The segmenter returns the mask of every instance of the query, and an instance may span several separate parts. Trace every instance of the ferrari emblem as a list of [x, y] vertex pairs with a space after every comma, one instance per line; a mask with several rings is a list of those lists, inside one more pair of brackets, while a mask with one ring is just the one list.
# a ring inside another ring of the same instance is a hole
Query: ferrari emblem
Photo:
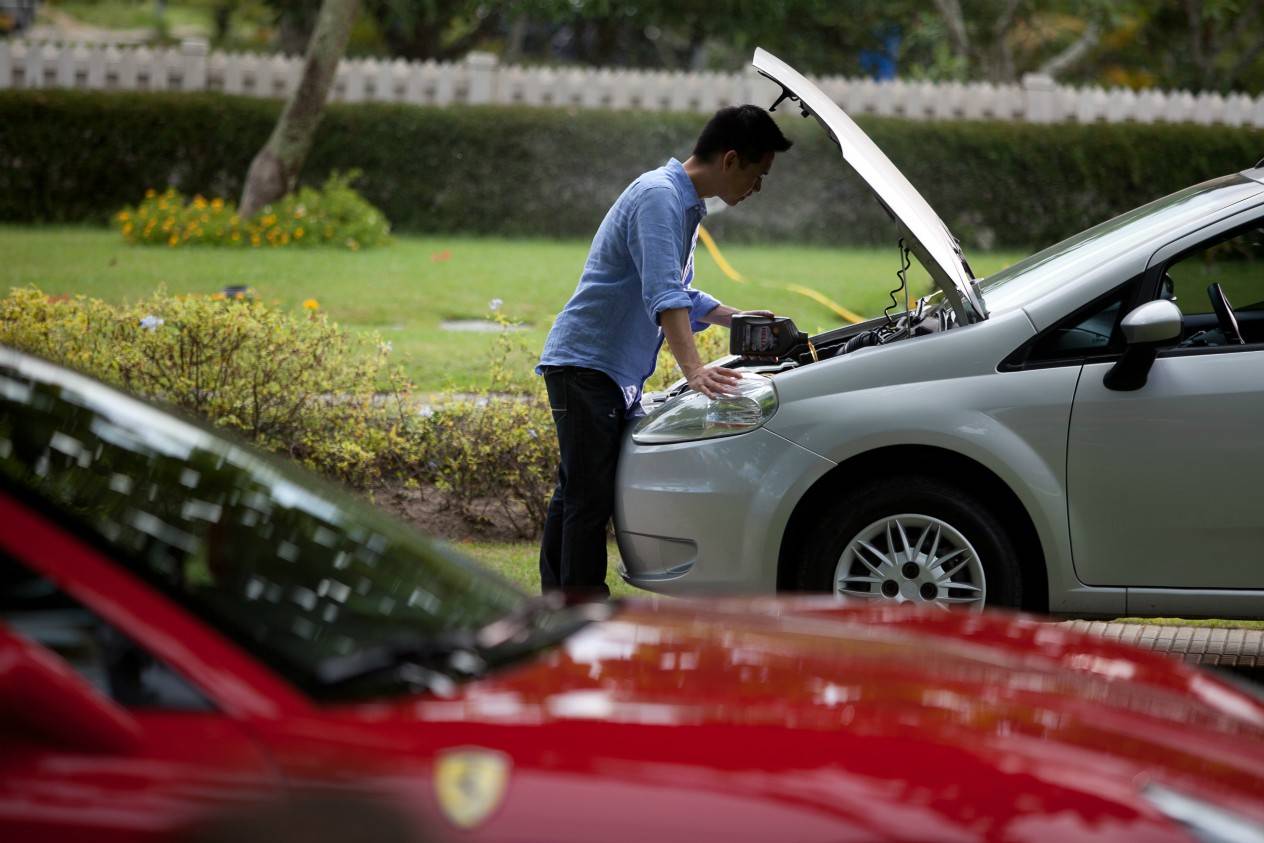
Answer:
[[445, 816], [456, 826], [467, 829], [475, 827], [487, 819], [500, 804], [505, 794], [511, 766], [509, 757], [499, 752], [478, 748], [461, 748], [446, 751], [438, 757], [434, 779], [438, 803]]

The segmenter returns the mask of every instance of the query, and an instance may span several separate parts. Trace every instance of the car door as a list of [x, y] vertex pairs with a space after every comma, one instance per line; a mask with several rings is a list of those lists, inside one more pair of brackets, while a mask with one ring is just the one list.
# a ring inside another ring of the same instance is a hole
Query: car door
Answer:
[[273, 764], [240, 725], [217, 709], [206, 694], [118, 628], [5, 547], [19, 540], [9, 523], [0, 546], [0, 839], [17, 841], [64, 840], [106, 841], [164, 839], [273, 793], [280, 783]]
[[[1221, 605], [1164, 594], [1163, 589], [1264, 589], [1264, 508], [1260, 508], [1258, 488], [1264, 473], [1264, 242], [1258, 209], [1173, 243], [1156, 253], [1147, 271], [1144, 298], [1174, 297], [1183, 317], [1181, 339], [1160, 350], [1144, 386], [1133, 391], [1112, 391], [1102, 381], [1114, 362], [1088, 362], [1083, 368], [1074, 399], [1068, 441], [1068, 504], [1072, 551], [1077, 574], [1086, 584], [1148, 589], [1151, 599], [1138, 602], [1130, 590], [1129, 609], [1233, 614], [1247, 604]], [[1238, 312], [1244, 344], [1230, 344], [1220, 328], [1206, 287], [1219, 282]]]

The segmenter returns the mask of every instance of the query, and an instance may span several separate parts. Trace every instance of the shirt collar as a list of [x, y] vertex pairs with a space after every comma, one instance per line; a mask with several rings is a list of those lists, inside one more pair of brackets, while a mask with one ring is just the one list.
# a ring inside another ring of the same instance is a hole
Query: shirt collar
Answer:
[[673, 157], [666, 165], [666, 171], [681, 192], [687, 207], [696, 207], [702, 216], [706, 215], [706, 204], [699, 196], [692, 181], [684, 169], [683, 164]]

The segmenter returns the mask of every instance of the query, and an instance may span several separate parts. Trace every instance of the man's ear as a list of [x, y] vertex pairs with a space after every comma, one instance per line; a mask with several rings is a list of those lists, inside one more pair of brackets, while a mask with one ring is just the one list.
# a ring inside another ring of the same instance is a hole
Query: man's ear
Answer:
[[722, 171], [727, 172], [734, 169], [740, 168], [741, 164], [740, 157], [736, 150], [729, 150], [724, 153], [721, 163], [722, 165]]

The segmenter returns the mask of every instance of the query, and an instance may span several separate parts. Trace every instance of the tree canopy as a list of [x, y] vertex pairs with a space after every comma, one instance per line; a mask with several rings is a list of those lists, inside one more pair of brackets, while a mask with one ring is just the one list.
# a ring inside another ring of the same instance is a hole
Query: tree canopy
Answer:
[[[491, 50], [508, 62], [725, 70], [743, 66], [755, 45], [767, 47], [813, 73], [1013, 82], [1030, 72], [1044, 72], [1066, 83], [1257, 92], [1264, 89], [1264, 0], [920, 0], [601, 0], [364, 0], [364, 18], [351, 39], [350, 52], [447, 61], [474, 49]], [[305, 0], [264, 0], [274, 11], [280, 35], [302, 44], [314, 21], [313, 5]]]

